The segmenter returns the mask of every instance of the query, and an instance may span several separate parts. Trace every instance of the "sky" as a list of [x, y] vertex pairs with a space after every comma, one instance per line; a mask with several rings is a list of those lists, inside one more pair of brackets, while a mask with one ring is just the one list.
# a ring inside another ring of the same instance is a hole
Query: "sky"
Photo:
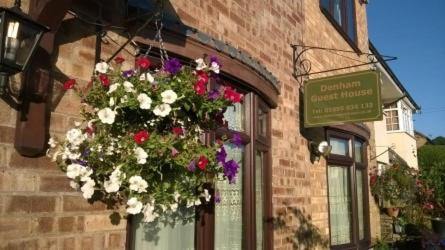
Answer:
[[445, 136], [445, 0], [370, 0], [367, 9], [369, 38], [381, 54], [399, 57], [398, 60], [388, 62], [392, 70], [416, 102], [421, 108], [420, 114], [414, 115], [414, 129], [433, 139], [438, 136]]

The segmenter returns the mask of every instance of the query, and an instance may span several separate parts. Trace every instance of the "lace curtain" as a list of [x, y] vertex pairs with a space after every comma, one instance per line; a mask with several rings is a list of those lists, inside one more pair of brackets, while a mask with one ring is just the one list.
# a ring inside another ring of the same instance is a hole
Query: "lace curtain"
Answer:
[[242, 220], [242, 170], [243, 156], [244, 148], [236, 148], [229, 144], [225, 146], [227, 153], [229, 159], [233, 159], [238, 162], [240, 166], [235, 184], [229, 184], [228, 181], [218, 181], [216, 186], [219, 191], [221, 199], [220, 203], [215, 205], [215, 250], [242, 250], [242, 229], [243, 225]]
[[328, 169], [329, 200], [330, 218], [331, 245], [337, 245], [349, 243], [351, 242], [351, 196], [349, 188], [348, 168], [345, 167], [329, 166]]
[[364, 239], [365, 235], [364, 230], [364, 204], [363, 183], [363, 170], [359, 169], [356, 170], [357, 199], [358, 213], [359, 233], [359, 240], [360, 240]]
[[180, 220], [175, 223], [170, 222], [168, 223], [159, 222], [147, 223], [142, 223], [142, 216], [137, 216], [133, 218], [132, 232], [133, 236], [132, 249], [137, 250], [143, 249], [146, 250], [195, 250], [195, 245], [194, 238], [195, 233], [194, 212], [194, 208], [187, 209], [183, 207], [181, 212], [185, 212], [190, 219], [187, 221]]

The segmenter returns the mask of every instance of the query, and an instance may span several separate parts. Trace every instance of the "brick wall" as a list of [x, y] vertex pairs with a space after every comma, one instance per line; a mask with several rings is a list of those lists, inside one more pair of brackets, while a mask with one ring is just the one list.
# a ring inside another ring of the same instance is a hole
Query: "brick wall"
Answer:
[[[75, 249], [79, 250], [94, 249], [123, 249], [125, 245], [126, 231], [126, 221], [122, 220], [114, 225], [110, 221], [109, 217], [112, 212], [107, 209], [104, 203], [97, 202], [91, 205], [78, 193], [69, 186], [66, 176], [47, 157], [29, 158], [20, 156], [13, 147], [15, 129], [16, 111], [8, 106], [4, 101], [0, 99], [0, 249]], [[67, 15], [57, 35], [57, 50], [54, 56], [55, 66], [55, 93], [60, 96], [61, 83], [67, 78], [75, 77], [82, 85], [88, 81], [94, 66], [94, 57], [95, 43], [94, 28], [78, 21]], [[50, 130], [51, 135], [63, 136], [64, 132], [70, 127], [78, 117], [80, 104], [79, 99], [73, 92], [66, 92], [60, 99], [54, 98], [52, 110]], [[110, 34], [107, 38], [109, 43], [103, 45], [103, 53], [105, 57], [117, 48], [115, 44], [117, 38]], [[13, 1], [0, 0], [0, 6], [12, 7]], [[22, 9], [26, 11], [29, 1], [22, 1]]]
[[[305, 31], [303, 37], [304, 44], [310, 46], [315, 46], [342, 50], [353, 51], [353, 49], [345, 39], [337, 30], [324, 14], [320, 11], [319, 1], [304, 1], [305, 25]], [[313, 168], [313, 179], [311, 180], [312, 186], [311, 204], [314, 221], [327, 235], [329, 234], [327, 194], [327, 184], [325, 163], [323, 162], [320, 167]], [[357, 61], [367, 62], [367, 56], [356, 53], [331, 52], [319, 50], [310, 50], [305, 54], [307, 59], [311, 62], [312, 72], [314, 72], [361, 64]], [[357, 46], [359, 50], [365, 53], [369, 53], [366, 10], [366, 5], [355, 1], [356, 13], [357, 41]], [[380, 219], [379, 210], [369, 191], [370, 226], [371, 232], [371, 238], [376, 238], [380, 236]], [[375, 158], [375, 141], [373, 127], [371, 123], [364, 123], [371, 130], [371, 136], [367, 150], [369, 169], [377, 164]], [[369, 66], [361, 66], [332, 72], [312, 75], [308, 78], [318, 78], [338, 74], [370, 69]]]
[[[278, 106], [272, 113], [272, 171], [273, 205], [275, 217], [283, 217], [285, 223], [274, 231], [274, 249], [291, 249], [295, 246], [307, 245], [309, 249], [324, 248], [314, 241], [327, 239], [328, 227], [326, 164], [324, 160], [314, 165], [310, 163], [307, 141], [300, 133], [299, 85], [292, 75], [292, 50], [289, 44], [302, 44], [349, 49], [348, 45], [321, 13], [316, 0], [290, 1], [229, 0], [192, 0], [188, 1], [172, 0], [171, 4], [184, 23], [247, 52], [268, 68], [281, 81], [281, 93]], [[125, 242], [125, 222], [113, 226], [109, 221], [110, 212], [101, 203], [89, 204], [77, 193], [70, 189], [62, 172], [45, 158], [32, 159], [19, 156], [13, 148], [13, 140], [16, 113], [0, 100], [0, 248], [15, 249], [29, 248], [52, 249], [122, 249]], [[95, 40], [93, 28], [67, 15], [66, 19], [61, 27], [57, 36], [58, 50], [55, 56], [56, 85], [59, 89], [64, 77], [75, 77], [82, 85], [88, 81], [93, 68]], [[51, 134], [62, 135], [78, 116], [79, 100], [72, 92], [66, 92], [60, 100], [54, 103], [51, 121]], [[352, 61], [342, 61], [335, 57], [314, 52], [307, 55], [312, 61], [313, 71]], [[365, 8], [358, 4], [359, 47], [367, 52], [367, 34]], [[109, 32], [103, 44], [102, 58], [107, 58], [125, 39]], [[308, 226], [314, 230], [313, 241], [298, 241], [300, 229]], [[2, 6], [10, 6], [12, 1], [0, 0]], [[124, 53], [127, 57], [133, 52], [130, 47]]]

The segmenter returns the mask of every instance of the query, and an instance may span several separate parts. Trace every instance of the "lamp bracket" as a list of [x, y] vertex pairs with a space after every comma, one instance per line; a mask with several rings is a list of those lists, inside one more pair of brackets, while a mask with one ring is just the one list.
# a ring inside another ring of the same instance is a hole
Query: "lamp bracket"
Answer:
[[[313, 75], [318, 74], [336, 71], [368, 65], [378, 63], [377, 58], [386, 61], [390, 61], [395, 60], [398, 58], [393, 56], [378, 55], [371, 53], [367, 53], [356, 51], [337, 49], [333, 48], [329, 48], [314, 46], [308, 46], [300, 44], [291, 44], [293, 51], [293, 76], [298, 82], [302, 86], [304, 80], [306, 80], [309, 75]], [[305, 53], [311, 50], [326, 51], [332, 54], [357, 62], [357, 63], [353, 65], [333, 68], [314, 72], [311, 71], [312, 67], [311, 61], [303, 56]], [[366, 56], [368, 60], [363, 61], [344, 55], [345, 54], [355, 54], [359, 56]]]

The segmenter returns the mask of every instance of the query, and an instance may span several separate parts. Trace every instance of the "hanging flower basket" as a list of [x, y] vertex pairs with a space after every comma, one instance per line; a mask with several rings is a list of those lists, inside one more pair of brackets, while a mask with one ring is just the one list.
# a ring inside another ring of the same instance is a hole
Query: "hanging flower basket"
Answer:
[[135, 69], [121, 71], [123, 58], [117, 57], [113, 67], [104, 62], [97, 64], [92, 82], [87, 90], [83, 92], [78, 89], [74, 80], [67, 81], [64, 85], [65, 89], [75, 89], [81, 96], [85, 105], [81, 112], [83, 120], [67, 132], [64, 140], [50, 139], [49, 155], [55, 160], [71, 181], [71, 187], [81, 190], [84, 199], [99, 199], [110, 204], [125, 204], [127, 214], [144, 213], [144, 222], [150, 222], [167, 211], [174, 212], [181, 206], [189, 207], [210, 201], [210, 192], [206, 187], [214, 181], [227, 179], [231, 183], [235, 182], [239, 164], [233, 160], [228, 160], [223, 144], [229, 140], [234, 144], [239, 144], [239, 135], [228, 138], [219, 138], [213, 143], [204, 144], [201, 138], [203, 134], [223, 124], [223, 114], [226, 108], [243, 99], [243, 95], [227, 86], [219, 86], [209, 87], [209, 79], [217, 77], [220, 65], [215, 57], [211, 58], [209, 66], [201, 59], [196, 59], [197, 67], [193, 69], [184, 66], [176, 59], [167, 60], [159, 70], [151, 71], [151, 62], [145, 57], [137, 58]]

